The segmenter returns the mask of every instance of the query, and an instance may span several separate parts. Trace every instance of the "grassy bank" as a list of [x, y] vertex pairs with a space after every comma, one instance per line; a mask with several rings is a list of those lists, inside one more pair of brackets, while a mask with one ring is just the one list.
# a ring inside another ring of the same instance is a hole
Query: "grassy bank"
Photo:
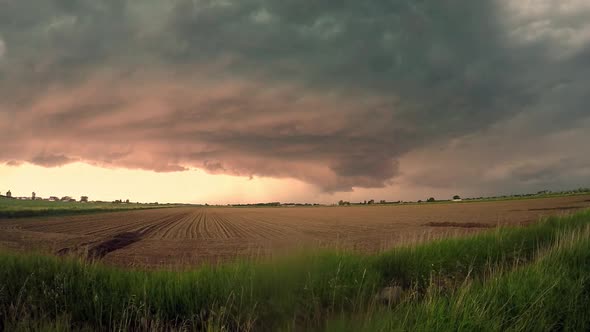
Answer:
[[91, 202], [87, 203], [75, 202], [53, 202], [37, 200], [21, 200], [0, 198], [0, 218], [12, 218], [27, 217], [44, 216], [67, 215], [120, 211], [139, 209], [143, 209], [167, 207], [170, 205], [161, 205], [133, 203], [126, 204], [105, 202]]
[[431, 284], [422, 296], [410, 296], [397, 306], [386, 310], [381, 308], [361, 314], [352, 319], [347, 317], [328, 321], [326, 331], [525, 331], [590, 331], [590, 228], [580, 232], [564, 233], [551, 248], [539, 251], [537, 259], [528, 264], [511, 268], [497, 266], [481, 278], [465, 278], [459, 286], [450, 292], [436, 284]]
[[[590, 290], [589, 279], [590, 245], [587, 228], [590, 223], [590, 212], [586, 211], [571, 216], [547, 219], [526, 228], [501, 228], [467, 238], [441, 240], [409, 248], [400, 248], [374, 257], [335, 252], [315, 252], [256, 263], [239, 262], [185, 272], [123, 270], [69, 258], [0, 253], [0, 329], [23, 330], [44, 328], [109, 330], [186, 328], [190, 330], [294, 330], [298, 329], [359, 330], [481, 329], [485, 330], [530, 329], [549, 327], [577, 329], [587, 327], [590, 317], [586, 312]], [[403, 287], [402, 303], [393, 307], [376, 300], [374, 296], [386, 287], [396, 285]], [[543, 313], [543, 323], [532, 319]]]

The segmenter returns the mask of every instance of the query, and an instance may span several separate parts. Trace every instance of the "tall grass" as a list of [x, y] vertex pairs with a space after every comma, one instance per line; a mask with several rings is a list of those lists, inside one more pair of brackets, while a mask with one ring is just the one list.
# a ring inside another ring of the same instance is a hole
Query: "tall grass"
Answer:
[[430, 284], [422, 300], [409, 299], [393, 309], [368, 312], [354, 319], [344, 318], [329, 321], [325, 331], [522, 331], [590, 331], [590, 229], [586, 229], [565, 234], [548, 251], [540, 251], [540, 258], [528, 265], [518, 266], [513, 269], [499, 268], [492, 271], [483, 279], [466, 278], [462, 285], [448, 294], [440, 289], [438, 284]]
[[[466, 329], [482, 327], [494, 330], [536, 323], [521, 317], [550, 308], [550, 302], [536, 301], [549, 284], [557, 283], [556, 289], [581, 293], [587, 296], [569, 303], [571, 315], [546, 316], [549, 323], [560, 319], [560, 326], [583, 327], [581, 303], [587, 303], [588, 285], [581, 276], [587, 275], [588, 266], [575, 263], [587, 257], [581, 243], [587, 244], [588, 233], [582, 232], [590, 222], [590, 210], [570, 216], [546, 219], [526, 228], [502, 228], [466, 238], [441, 240], [413, 247], [395, 249], [375, 256], [366, 256], [340, 252], [320, 251], [254, 263], [245, 261], [211, 267], [207, 266], [185, 272], [125, 270], [70, 258], [60, 258], [29, 254], [0, 253], [0, 329], [87, 328], [102, 330], [130, 329], [153, 330], [179, 329], [200, 330], [287, 330], [327, 328], [333, 330], [352, 328], [372, 330], [436, 328]], [[384, 286], [403, 285], [408, 300], [393, 310], [385, 308], [375, 301], [375, 296]], [[571, 246], [565, 246], [564, 234], [579, 234]], [[499, 298], [493, 303], [485, 302], [494, 295]], [[345, 315], [357, 318], [352, 320], [337, 319]], [[493, 325], [484, 325], [486, 319], [494, 320]]]
[[581, 229], [590, 223], [590, 211], [585, 211], [569, 216], [545, 218], [538, 223], [529, 227], [504, 227], [463, 238], [456, 238], [444, 239], [418, 246], [397, 248], [374, 257], [373, 263], [384, 279], [392, 283], [396, 283], [406, 287], [413, 285], [422, 288], [428, 285], [433, 277], [440, 276], [449, 281], [461, 281], [468, 273], [475, 274], [481, 274], [492, 265], [501, 264], [507, 266], [517, 263], [525, 263], [533, 257], [538, 249], [551, 245], [555, 239], [556, 235], [564, 231], [573, 231]]

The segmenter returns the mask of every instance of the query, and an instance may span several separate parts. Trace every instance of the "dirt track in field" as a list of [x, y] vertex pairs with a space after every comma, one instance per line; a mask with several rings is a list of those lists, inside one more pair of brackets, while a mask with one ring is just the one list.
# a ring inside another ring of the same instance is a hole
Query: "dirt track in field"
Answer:
[[405, 205], [337, 207], [225, 208], [173, 208], [72, 216], [0, 220], [0, 247], [21, 251], [34, 250], [59, 254], [76, 254], [122, 266], [169, 266], [190, 265], [229, 260], [238, 257], [260, 257], [272, 254], [313, 247], [333, 247], [368, 252], [375, 252], [403, 244], [414, 243], [442, 237], [474, 233], [500, 225], [532, 223], [542, 216], [557, 215], [590, 207], [590, 195], [557, 198], [493, 202]]

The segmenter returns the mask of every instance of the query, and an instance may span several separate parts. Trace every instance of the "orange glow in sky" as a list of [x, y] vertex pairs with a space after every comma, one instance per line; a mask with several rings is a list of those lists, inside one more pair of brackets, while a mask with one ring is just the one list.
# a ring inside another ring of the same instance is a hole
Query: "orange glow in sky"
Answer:
[[74, 163], [62, 167], [48, 168], [28, 164], [24, 164], [16, 167], [0, 165], [0, 190], [3, 194], [10, 189], [14, 196], [30, 196], [33, 191], [40, 197], [59, 196], [71, 196], [77, 198], [83, 195], [89, 196], [91, 200], [112, 200], [119, 199], [143, 202], [169, 202], [222, 204], [233, 203], [283, 201], [294, 198], [293, 193], [301, 192], [303, 202], [306, 192], [309, 200], [315, 199], [314, 195], [308, 195], [314, 189], [309, 185], [296, 180], [284, 179], [238, 177], [226, 175], [211, 175], [199, 170], [166, 173], [138, 170], [102, 168], [82, 163]]

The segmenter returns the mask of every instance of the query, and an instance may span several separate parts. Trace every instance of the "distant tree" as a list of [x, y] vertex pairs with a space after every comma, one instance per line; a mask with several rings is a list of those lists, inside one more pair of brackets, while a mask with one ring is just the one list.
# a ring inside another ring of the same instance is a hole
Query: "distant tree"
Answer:
[[36, 193], [34, 192], [32, 192], [32, 197], [31, 195], [32, 200], [35, 200], [36, 198]]
[[435, 202], [435, 198], [431, 197], [427, 199], [427, 202]]
[[372, 199], [368, 201], [367, 204], [374, 204], [375, 203], [374, 199]]
[[454, 195], [456, 196], [453, 196], [453, 200], [458, 200], [462, 198], [458, 195]]
[[8, 190], [6, 194], [7, 197], [11, 198], [12, 196], [12, 194], [10, 190]]
[[129, 199], [126, 199], [125, 203], [130, 203]]
[[421, 203], [422, 203], [422, 200], [419, 200], [416, 202]]
[[385, 204], [388, 202], [385, 200], [380, 200], [380, 204]]

